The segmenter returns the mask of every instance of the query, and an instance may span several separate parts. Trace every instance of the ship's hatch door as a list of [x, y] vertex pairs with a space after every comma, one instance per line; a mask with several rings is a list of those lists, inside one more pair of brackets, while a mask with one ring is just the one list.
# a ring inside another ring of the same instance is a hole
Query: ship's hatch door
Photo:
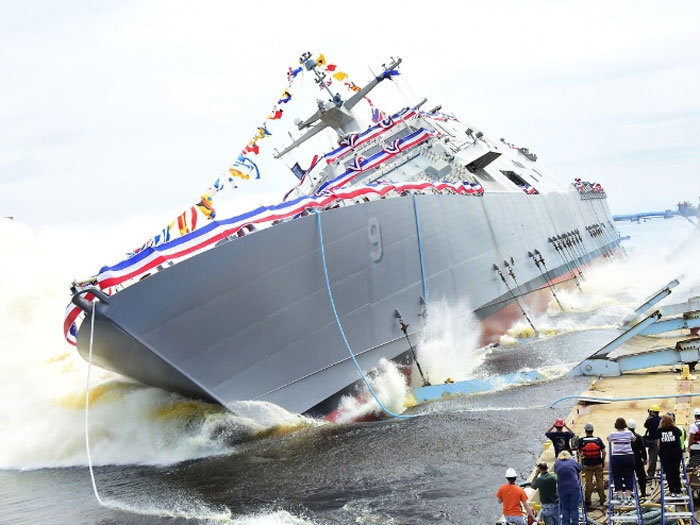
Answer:
[[483, 169], [499, 157], [501, 154], [500, 152], [488, 151], [483, 155], [466, 165], [466, 167], [471, 173], [475, 173], [478, 171]]

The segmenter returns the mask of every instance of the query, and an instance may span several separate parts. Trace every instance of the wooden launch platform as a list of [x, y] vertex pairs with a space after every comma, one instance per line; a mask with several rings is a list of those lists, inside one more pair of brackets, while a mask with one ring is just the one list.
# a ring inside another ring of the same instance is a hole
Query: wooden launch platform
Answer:
[[[621, 376], [599, 378], [592, 381], [589, 389], [579, 394], [580, 402], [566, 417], [567, 424], [578, 437], [585, 436], [584, 427], [585, 423], [592, 423], [595, 429], [594, 435], [599, 437], [607, 444], [606, 436], [614, 429], [615, 418], [622, 417], [626, 420], [633, 418], [637, 423], [637, 432], [643, 434], [648, 407], [654, 404], [659, 405], [662, 414], [673, 412], [676, 416], [676, 424], [685, 428], [687, 433], [688, 426], [694, 420], [693, 409], [700, 406], [699, 375], [687, 367], [682, 367], [676, 373], [666, 368], [654, 370], [647, 369], [638, 373], [627, 373]], [[592, 498], [592, 507], [588, 510], [588, 517], [597, 523], [608, 524], [608, 506], [599, 506], [596, 492]], [[649, 483], [647, 490], [652, 496], [644, 501], [647, 506], [660, 505], [660, 483], [656, 480]], [[554, 453], [549, 441], [543, 436], [544, 450], [538, 461], [545, 461], [551, 466], [554, 462]], [[691, 477], [691, 487], [693, 493], [697, 498], [698, 480]], [[531, 502], [538, 502], [538, 492], [532, 491]], [[700, 522], [700, 511], [695, 511], [696, 522]], [[608, 461], [606, 461], [606, 479], [608, 479]], [[527, 481], [531, 481], [534, 476], [534, 469]], [[684, 523], [691, 523], [687, 518]]]

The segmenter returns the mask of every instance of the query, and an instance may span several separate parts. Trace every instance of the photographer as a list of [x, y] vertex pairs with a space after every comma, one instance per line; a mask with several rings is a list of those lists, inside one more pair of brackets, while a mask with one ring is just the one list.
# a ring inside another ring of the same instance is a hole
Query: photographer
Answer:
[[556, 476], [548, 471], [548, 463], [542, 462], [536, 466], [536, 473], [531, 484], [531, 488], [539, 490], [539, 498], [542, 505], [542, 510], [540, 516], [545, 525], [557, 525], [559, 521], [558, 518], [558, 503], [557, 480]]

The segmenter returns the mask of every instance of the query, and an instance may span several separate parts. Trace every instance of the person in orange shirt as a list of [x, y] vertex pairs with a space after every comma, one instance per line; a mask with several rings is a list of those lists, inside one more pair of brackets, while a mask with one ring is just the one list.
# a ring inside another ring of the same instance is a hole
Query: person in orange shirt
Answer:
[[536, 519], [532, 508], [528, 502], [528, 497], [524, 490], [515, 484], [517, 474], [514, 469], [510, 468], [506, 470], [505, 476], [508, 482], [500, 486], [496, 494], [497, 498], [502, 505], [502, 511], [505, 518], [509, 524], [518, 525], [527, 525], [523, 512], [523, 507], [526, 511], [529, 518]]

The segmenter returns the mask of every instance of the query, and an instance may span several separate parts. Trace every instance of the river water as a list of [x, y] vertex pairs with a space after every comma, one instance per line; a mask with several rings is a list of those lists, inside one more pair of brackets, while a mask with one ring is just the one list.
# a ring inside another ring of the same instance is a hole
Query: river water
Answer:
[[90, 407], [86, 421], [85, 404], [88, 366], [60, 337], [61, 314], [67, 300], [66, 281], [58, 261], [47, 271], [45, 254], [61, 242], [54, 236], [44, 236], [7, 223], [0, 229], [6, 247], [10, 242], [15, 249], [0, 252], [3, 294], [0, 305], [0, 417], [0, 523], [143, 524], [201, 524], [206, 523], [263, 524], [492, 524], [501, 514], [495, 493], [508, 466], [527, 477], [542, 449], [545, 430], [556, 417], [564, 417], [574, 405], [574, 401], [553, 402], [586, 389], [590, 378], [565, 378], [565, 371], [618, 335], [615, 325], [661, 285], [683, 275], [668, 304], [700, 293], [700, 276], [696, 267], [697, 234], [683, 218], [618, 224], [629, 257], [584, 272], [581, 290], [557, 293], [565, 312], [553, 300], [548, 313], [532, 320], [538, 331], [535, 336], [526, 324], [517, 326], [496, 346], [483, 349], [472, 348], [479, 335], [468, 327], [439, 327], [419, 349], [419, 359], [431, 378], [498, 375], [515, 371], [536, 370], [549, 379], [529, 386], [503, 386], [490, 393], [442, 400], [412, 407], [399, 378], [390, 370], [374, 385], [387, 404], [405, 416], [371, 423], [320, 424], [263, 404], [242, 404], [235, 416], [223, 410], [130, 382], [95, 368], [90, 369]]

